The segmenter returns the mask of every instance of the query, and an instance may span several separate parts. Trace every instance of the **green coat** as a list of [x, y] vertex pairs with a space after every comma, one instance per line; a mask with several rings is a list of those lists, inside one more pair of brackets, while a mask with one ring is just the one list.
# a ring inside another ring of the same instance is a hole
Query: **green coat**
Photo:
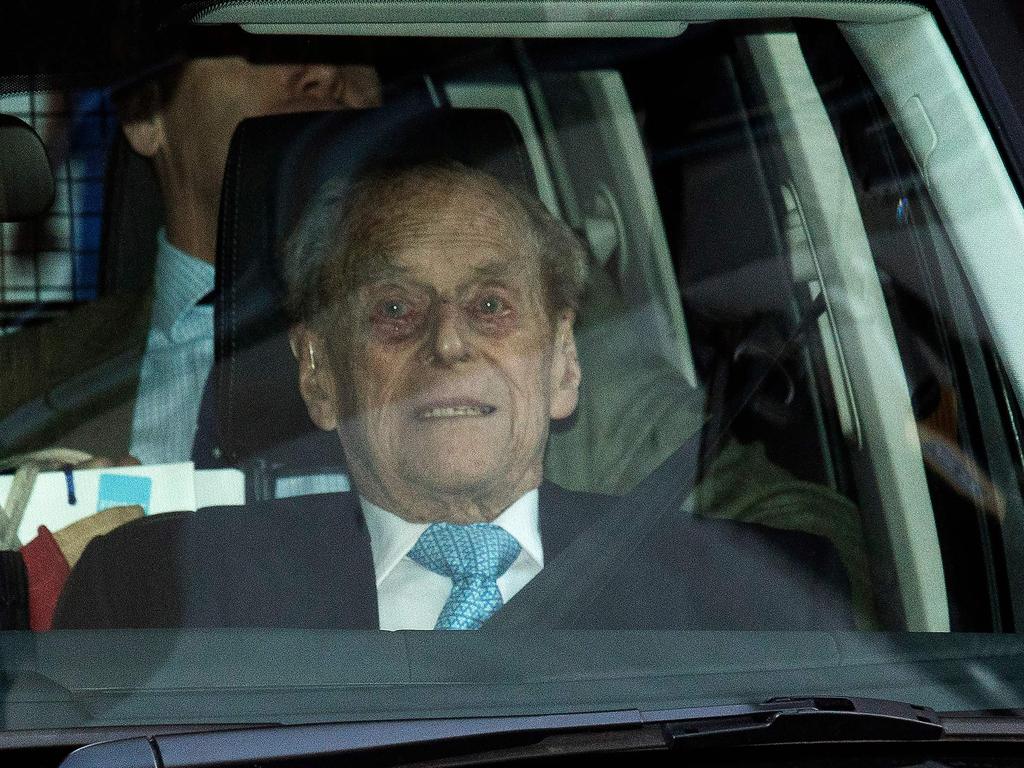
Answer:
[[[576, 336], [583, 375], [580, 391], [580, 404], [570, 429], [552, 431], [545, 457], [545, 476], [558, 485], [574, 491], [619, 495], [627, 493], [704, 427], [704, 395], [686, 382], [670, 363], [629, 343], [643, 332], [628, 326], [627, 311], [609, 279], [600, 272], [596, 274], [577, 322]], [[727, 441], [686, 503], [681, 513], [756, 523], [773, 528], [813, 533], [831, 539], [850, 577], [857, 627], [864, 630], [879, 628], [860, 513], [849, 499], [826, 487], [798, 480], [768, 459], [762, 445]]]

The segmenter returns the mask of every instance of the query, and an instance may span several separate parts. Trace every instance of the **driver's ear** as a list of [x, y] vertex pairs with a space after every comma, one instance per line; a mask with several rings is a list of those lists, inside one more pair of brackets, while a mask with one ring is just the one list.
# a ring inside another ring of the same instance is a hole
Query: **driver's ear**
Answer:
[[552, 367], [550, 418], [557, 420], [567, 418], [572, 415], [577, 406], [581, 372], [573, 330], [575, 314], [572, 310], [566, 310], [559, 318], [556, 326], [554, 355]]
[[122, 124], [122, 131], [126, 139], [135, 152], [147, 158], [154, 158], [158, 152], [166, 143], [166, 134], [163, 116], [161, 110], [155, 110], [150, 116], [141, 118], [133, 118], [125, 120]]
[[300, 392], [312, 420], [316, 426], [325, 431], [336, 430], [339, 420], [339, 406], [337, 396], [337, 383], [329, 362], [323, 342], [319, 335], [303, 323], [298, 323], [289, 330], [289, 341], [293, 355], [298, 363], [298, 381]]

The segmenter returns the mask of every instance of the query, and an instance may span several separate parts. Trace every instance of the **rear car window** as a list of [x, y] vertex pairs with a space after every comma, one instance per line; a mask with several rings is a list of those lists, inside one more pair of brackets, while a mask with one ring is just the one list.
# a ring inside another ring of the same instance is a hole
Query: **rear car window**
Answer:
[[27, 222], [3, 223], [0, 238], [3, 262], [2, 293], [3, 332], [9, 333], [24, 325], [45, 320], [79, 303], [96, 299], [99, 294], [101, 231], [105, 159], [117, 127], [112, 108], [104, 90], [37, 90], [6, 94], [0, 97], [0, 112], [19, 118], [33, 127], [47, 145], [58, 185], [53, 207], [47, 217]]

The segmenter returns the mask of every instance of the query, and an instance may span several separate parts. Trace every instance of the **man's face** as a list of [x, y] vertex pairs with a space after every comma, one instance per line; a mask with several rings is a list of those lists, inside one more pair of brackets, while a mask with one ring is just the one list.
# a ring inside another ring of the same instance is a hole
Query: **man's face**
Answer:
[[372, 107], [380, 103], [380, 83], [374, 67], [354, 65], [254, 63], [241, 56], [197, 58], [187, 62], [172, 98], [158, 113], [159, 131], [150, 150], [142, 152], [168, 164], [168, 170], [185, 190], [200, 197], [200, 204], [216, 206], [231, 137], [238, 124], [245, 118], [291, 112]]
[[492, 206], [469, 193], [454, 195], [442, 203], [421, 198], [406, 201], [401, 227], [385, 221], [372, 250], [383, 255], [317, 339], [328, 351], [334, 379], [321, 427], [337, 426], [354, 479], [363, 494], [401, 514], [418, 516], [404, 504], [411, 497], [512, 500], [539, 483], [550, 418], [565, 418], [574, 411], [579, 375], [569, 310], [553, 320], [545, 307], [539, 264], [522, 254], [515, 236]]

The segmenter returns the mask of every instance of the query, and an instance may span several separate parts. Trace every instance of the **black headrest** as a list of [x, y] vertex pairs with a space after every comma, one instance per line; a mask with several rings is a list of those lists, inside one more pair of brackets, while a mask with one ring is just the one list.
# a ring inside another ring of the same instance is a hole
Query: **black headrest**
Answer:
[[103, 290], [104, 294], [119, 291], [134, 293], [142, 291], [152, 282], [156, 256], [157, 234], [165, 219], [163, 198], [152, 162], [134, 151], [122, 133], [118, 131], [107, 162], [101, 252]]
[[297, 388], [297, 369], [287, 342], [287, 321], [281, 308], [284, 292], [277, 265], [280, 245], [298, 219], [305, 204], [329, 179], [350, 178], [371, 167], [451, 159], [491, 173], [506, 183], [536, 191], [536, 182], [520, 133], [508, 114], [495, 110], [458, 110], [436, 107], [423, 92], [372, 110], [263, 117], [244, 121], [234, 135], [225, 172], [218, 240], [218, 283], [215, 337], [214, 391], [217, 404], [212, 424], [200, 424], [200, 430], [212, 430], [212, 440], [197, 440], [197, 445], [208, 445], [221, 462], [240, 465], [255, 456], [274, 456], [286, 446], [305, 445], [302, 462], [316, 464], [320, 449], [336, 464], [339, 459], [336, 438], [319, 433], [310, 421]]
[[37, 217], [48, 212], [54, 200], [55, 190], [54, 176], [44, 144], [31, 126], [16, 117], [0, 114], [0, 221], [8, 222], [21, 221]]

